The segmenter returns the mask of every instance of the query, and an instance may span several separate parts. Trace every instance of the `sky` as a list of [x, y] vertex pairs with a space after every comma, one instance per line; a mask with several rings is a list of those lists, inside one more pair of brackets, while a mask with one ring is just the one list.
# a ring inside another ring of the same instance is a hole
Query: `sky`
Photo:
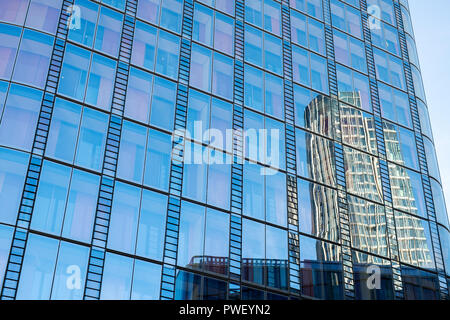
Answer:
[[442, 183], [447, 205], [447, 212], [449, 215], [450, 203], [450, 101], [449, 97], [450, 91], [450, 0], [409, 0], [410, 10], [423, 80], [424, 84], [433, 133], [435, 146], [439, 164]]

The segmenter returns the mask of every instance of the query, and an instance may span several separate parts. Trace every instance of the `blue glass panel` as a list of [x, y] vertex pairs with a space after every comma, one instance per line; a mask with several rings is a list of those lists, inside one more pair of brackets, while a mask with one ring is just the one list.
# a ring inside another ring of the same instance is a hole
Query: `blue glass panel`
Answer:
[[213, 70], [213, 74], [212, 93], [221, 97], [231, 100], [233, 99], [233, 83], [234, 85], [233, 76], [233, 59], [221, 54], [215, 52], [213, 57], [214, 59]]
[[131, 61], [134, 65], [140, 66], [153, 71], [155, 62], [156, 41], [157, 33], [157, 29], [154, 27], [142, 22], [137, 20], [134, 34], [133, 47]]
[[278, 171], [272, 170], [266, 170], [265, 183], [265, 199], [266, 217], [266, 221], [274, 224], [282, 226], [286, 226], [287, 222], [287, 209], [286, 178], [285, 174]]
[[75, 27], [69, 29], [68, 39], [69, 39], [87, 46], [90, 47], [93, 45], [96, 23], [97, 23], [98, 9], [99, 5], [87, 0], [77, 0], [73, 3], [80, 8], [80, 12], [81, 14], [79, 28]]
[[171, 136], [155, 130], [149, 130], [148, 135], [147, 148], [147, 152], [145, 164], [144, 179], [144, 184], [153, 187], [164, 190], [168, 190], [169, 180], [170, 164], [172, 145], [171, 140]]
[[230, 219], [229, 215], [223, 212], [207, 208], [206, 216], [205, 237], [205, 244], [204, 253], [205, 259], [203, 263], [203, 269], [209, 271], [223, 274], [227, 273], [226, 263], [220, 263], [220, 261], [226, 261], [229, 254], [229, 229]]
[[100, 171], [103, 160], [103, 154], [105, 149], [107, 128], [108, 124], [108, 116], [101, 112], [85, 107], [83, 112], [77, 150], [75, 163], [82, 166], [98, 171]]
[[59, 98], [57, 98], [55, 102], [46, 151], [47, 156], [72, 163], [74, 159], [76, 143], [78, 134], [78, 129], [81, 117], [81, 106], [72, 102]]
[[176, 83], [159, 77], [155, 77], [151, 108], [150, 123], [155, 126], [171, 131], [173, 130], [173, 126], [175, 113], [176, 91]]
[[57, 240], [42, 236], [33, 234], [29, 234], [28, 239], [27, 249], [25, 253], [21, 274], [18, 286], [16, 300], [49, 300], [50, 298], [51, 290], [57, 255], [59, 241]]
[[183, 271], [178, 270], [176, 275], [175, 292], [175, 300], [200, 300], [201, 296], [201, 276], [189, 272]]
[[113, 87], [115, 76], [116, 62], [103, 56], [96, 54], [94, 54], [92, 59], [86, 96], [86, 103], [93, 105], [105, 110], [110, 111], [113, 92]]
[[264, 68], [277, 74], [281, 75], [283, 71], [282, 62], [282, 45], [280, 39], [271, 35], [267, 33], [264, 33]]
[[3, 278], [5, 274], [8, 259], [13, 236], [14, 228], [6, 225], [0, 224], [0, 282], [3, 283]]
[[197, 259], [203, 255], [204, 243], [205, 207], [188, 202], [183, 201], [181, 207], [181, 213], [179, 237], [179, 241], [177, 263], [180, 266], [194, 268], [199, 268]]
[[244, 164], [243, 185], [243, 211], [244, 215], [256, 218], [264, 221], [265, 216], [264, 209], [264, 194], [265, 190], [264, 183], [264, 177], [261, 172], [264, 172], [264, 168], [256, 164], [248, 163]]
[[161, 15], [160, 26], [177, 33], [181, 32], [182, 13], [183, 9], [183, 0], [164, 0], [161, 4]]
[[71, 168], [48, 161], [44, 161], [43, 165], [36, 198], [34, 211], [31, 222], [31, 228], [37, 230], [56, 235], [60, 235], [63, 221], [64, 212], [71, 173]]
[[227, 210], [228, 210], [230, 206], [231, 174], [231, 156], [225, 154], [219, 151], [208, 148], [207, 153], [208, 151], [209, 156], [207, 197], [207, 203], [214, 206]]
[[191, 57], [190, 74], [190, 78], [189, 82], [191, 86], [201, 89], [201, 90], [211, 92], [212, 55], [211, 50], [197, 44], [193, 44], [192, 48]]
[[138, 0], [137, 15], [138, 17], [146, 21], [156, 24], [160, 23], [159, 22], [160, 4], [161, 0], [140, 0], [139, 2]]
[[85, 277], [87, 270], [89, 255], [89, 247], [77, 245], [69, 242], [61, 241], [58, 256], [54, 279], [52, 289], [51, 300], [82, 300], [85, 283]]
[[16, 60], [13, 77], [13, 80], [19, 82], [42, 88], [44, 88], [46, 80], [53, 47], [54, 38], [48, 35], [27, 29], [25, 29], [20, 46], [19, 52]]
[[107, 251], [105, 259], [104, 270], [102, 282], [100, 298], [103, 300], [129, 300], [131, 292], [133, 268], [133, 259], [131, 258], [108, 252]]
[[257, 283], [263, 285], [264, 283], [264, 270], [265, 248], [265, 229], [264, 224], [253, 221], [244, 218], [242, 228], [243, 228], [242, 233], [242, 276], [243, 280]]
[[265, 264], [266, 270], [266, 286], [273, 287], [278, 289], [287, 290], [288, 270], [288, 254], [287, 231], [270, 226], [266, 226], [266, 254], [265, 258], [266, 260]]
[[167, 32], [161, 30], [159, 33], [159, 37], [157, 54], [156, 61], [156, 72], [166, 76], [173, 79], [177, 79], [178, 71], [179, 51], [180, 41], [178, 37]]
[[129, 74], [128, 84], [125, 101], [125, 106], [124, 115], [130, 118], [144, 123], [148, 123], [149, 114], [152, 95], [153, 77], [151, 74], [133, 67], [130, 70], [130, 76]]
[[99, 17], [94, 48], [98, 50], [106, 53], [116, 57], [119, 52], [120, 38], [122, 29], [123, 19], [123, 15], [105, 7], [102, 7], [100, 11], [100, 15]]
[[82, 101], [84, 97], [87, 80], [87, 76], [90, 60], [90, 52], [73, 45], [67, 43], [64, 59], [58, 90], [59, 93], [66, 95], [77, 100]]
[[121, 182], [116, 182], [115, 184], [113, 201], [112, 205], [109, 231], [107, 247], [116, 250], [132, 254], [135, 252], [136, 242], [137, 228], [139, 216], [139, 207], [141, 195], [141, 189]]
[[92, 235], [97, 202], [97, 198], [100, 180], [99, 176], [76, 169], [73, 171], [67, 205], [65, 212], [62, 236], [79, 241], [90, 243]]
[[245, 42], [244, 47], [245, 61], [262, 67], [263, 63], [263, 56], [262, 52], [263, 44], [262, 46], [263, 40], [262, 38], [263, 32], [260, 31], [246, 24], [245, 28], [245, 32], [244, 36]]
[[195, 4], [194, 12], [193, 31], [193, 40], [200, 42], [205, 45], [212, 46], [213, 34], [213, 13], [214, 11], [202, 5]]
[[184, 175], [182, 191], [183, 196], [197, 201], [206, 202], [207, 171], [207, 165], [208, 153], [205, 148], [196, 143], [185, 142], [185, 149]]
[[122, 131], [119, 156], [118, 160], [117, 177], [138, 183], [142, 182], [144, 166], [145, 155], [147, 135], [147, 128], [128, 121], [124, 121]]
[[3, 145], [25, 150], [29, 150], [31, 149], [36, 128], [37, 121], [42, 99], [42, 93], [40, 90], [32, 89], [28, 87], [13, 84], [10, 88], [0, 125], [0, 145]]
[[21, 25], [23, 24], [27, 11], [29, 0], [16, 0], [14, 1], [2, 1], [0, 4], [0, 20]]
[[264, 107], [263, 93], [264, 87], [263, 83], [264, 79], [263, 72], [258, 69], [252, 67], [248, 65], [245, 65], [244, 80], [244, 101], [245, 105], [251, 108], [258, 110], [262, 112]]
[[151, 191], [144, 189], [142, 195], [141, 210], [139, 220], [137, 241], [136, 254], [143, 257], [158, 260], [162, 260], [163, 252], [165, 229], [167, 206], [167, 196]]
[[15, 225], [24, 183], [29, 160], [29, 156], [25, 153], [4, 148], [0, 148], [0, 206], [3, 208], [0, 211], [0, 222], [8, 223], [12, 225]]
[[151, 263], [136, 259], [134, 264], [133, 275], [133, 279], [131, 297], [132, 300], [159, 300], [160, 291], [161, 271], [161, 266], [156, 264]]

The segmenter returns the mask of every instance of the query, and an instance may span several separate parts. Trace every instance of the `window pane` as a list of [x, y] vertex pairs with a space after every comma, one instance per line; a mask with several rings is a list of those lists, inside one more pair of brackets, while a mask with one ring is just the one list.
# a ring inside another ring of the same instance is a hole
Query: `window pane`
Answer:
[[263, 82], [264, 80], [263, 76], [263, 72], [255, 68], [248, 66], [250, 65], [245, 65], [244, 80], [244, 99], [245, 105], [251, 108], [258, 110], [262, 112], [263, 110]]
[[180, 266], [194, 268], [199, 266], [194, 263], [197, 258], [203, 255], [204, 235], [205, 213], [205, 208], [201, 206], [184, 201], [181, 203], [181, 213], [179, 237], [179, 241], [177, 263]]
[[[204, 256], [206, 260], [203, 265], [203, 268], [207, 271], [224, 274], [227, 274], [227, 269], [226, 264], [214, 263], [214, 259], [227, 259], [229, 252], [229, 232], [230, 216], [227, 214], [217, 210], [209, 209], [208, 207], [206, 215], [205, 240]], [[212, 259], [212, 262], [211, 262], [207, 259]]]
[[268, 73], [265, 73], [265, 113], [273, 116], [279, 119], [284, 120], [284, 108], [283, 85], [283, 80], [280, 78]]
[[263, 62], [262, 53], [263, 44], [262, 37], [262, 32], [250, 26], [246, 25], [245, 28], [245, 32], [244, 36], [245, 42], [244, 47], [245, 61], [262, 67]]
[[373, 201], [382, 202], [383, 198], [381, 190], [381, 181], [379, 171], [379, 163], [378, 158], [370, 156], [364, 153], [348, 147], [344, 147], [344, 152], [345, 168], [347, 187], [348, 192], [361, 196]]
[[137, 255], [148, 258], [158, 260], [162, 260], [163, 254], [167, 205], [167, 196], [151, 191], [143, 189], [140, 215], [139, 219], [138, 234], [136, 252]]
[[169, 77], [173, 79], [177, 79], [178, 69], [179, 43], [180, 41], [178, 37], [170, 34], [161, 30], [159, 33], [158, 49], [157, 53], [156, 68], [156, 72]]
[[182, 14], [183, 8], [183, 1], [179, 0], [163, 0], [162, 2], [161, 17], [160, 26], [166, 28], [176, 33], [180, 33], [181, 29]]
[[266, 282], [265, 280], [267, 286], [283, 290], [287, 290], [288, 270], [288, 256], [287, 231], [266, 225], [266, 256], [265, 254]]
[[61, 72], [61, 76], [58, 89], [58, 92], [80, 101], [82, 101], [84, 97], [88, 71], [90, 60], [90, 52], [70, 44], [67, 44], [65, 53], [63, 66]]
[[306, 47], [308, 46], [306, 21], [306, 16], [294, 10], [291, 10], [291, 41], [302, 46]]
[[325, 55], [325, 41], [324, 28], [323, 24], [316, 21], [312, 19], [308, 19], [308, 27], [309, 47], [310, 49], [318, 53]]
[[71, 169], [69, 167], [61, 165], [48, 161], [44, 161], [38, 188], [34, 210], [31, 223], [31, 228], [37, 230], [56, 235], [60, 235], [61, 231], [65, 206], [71, 173]]
[[[433, 144], [429, 138], [425, 137], [424, 138], [424, 144], [428, 167], [430, 176], [431, 176], [437, 180], [440, 181], [440, 175], [437, 157], [435, 149]], [[411, 135], [409, 142], [410, 144], [410, 148], [414, 148], [414, 153], [415, 151], [415, 141]]]
[[46, 81], [50, 59], [53, 47], [53, 37], [46, 35], [42, 33], [25, 29], [22, 39], [14, 70], [13, 80], [19, 82], [32, 85], [40, 88], [44, 87]]
[[231, 172], [231, 157], [219, 151], [208, 148], [207, 151], [209, 155], [208, 178], [207, 203], [220, 208], [228, 210], [230, 206]]
[[4, 277], [7, 265], [9, 255], [14, 231], [14, 228], [6, 225], [0, 224], [0, 282], [4, 283], [3, 282]]
[[42, 93], [40, 90], [32, 89], [28, 87], [13, 84], [11, 86], [4, 110], [0, 125], [0, 144], [3, 145], [25, 150], [30, 150], [32, 146], [33, 140], [35, 133], [38, 116], [42, 100]]
[[185, 141], [185, 151], [184, 174], [182, 193], [185, 197], [202, 202], [206, 202], [207, 171], [207, 167], [206, 163], [208, 154], [205, 148], [198, 144]]
[[412, 216], [395, 210], [395, 221], [399, 251], [400, 261], [429, 269], [434, 269], [434, 258], [429, 226], [427, 221]]
[[[233, 19], [222, 14], [216, 12], [215, 17], [215, 22], [214, 29], [215, 27], [214, 36], [214, 48], [219, 51], [226, 53], [233, 56], [234, 49], [233, 51], [234, 43], [234, 21]], [[232, 1], [228, 1], [229, 4]]]
[[242, 231], [242, 276], [243, 280], [253, 282], [264, 285], [264, 263], [260, 262], [265, 259], [265, 229], [264, 224], [243, 218]]
[[[297, 166], [297, 174], [303, 177], [309, 178], [327, 185], [334, 186], [335, 184], [334, 157], [334, 152], [333, 143], [328, 140], [298, 129], [296, 130]], [[313, 159], [320, 159], [320, 167], [317, 161]]]
[[137, 12], [137, 16], [142, 19], [146, 21], [148, 21], [152, 23], [157, 24], [159, 23], [160, 1], [161, 0], [140, 0], [139, 2], [138, 0]]
[[389, 160], [394, 161], [400, 164], [416, 169], [418, 169], [418, 160], [414, 133], [408, 130], [398, 126], [392, 124], [387, 122], [383, 122], [384, 130], [385, 142], [387, 150], [387, 155]]
[[363, 200], [356, 197], [348, 196], [349, 206], [350, 226], [352, 247], [375, 254], [388, 257], [388, 250], [386, 218], [384, 208], [383, 206]]
[[[233, 105], [231, 104], [215, 98], [213, 97], [211, 107], [211, 123], [210, 128], [212, 129], [211, 134], [209, 139], [211, 148], [213, 147], [230, 152], [232, 151], [232, 146], [230, 142], [231, 141], [227, 141], [227, 130], [232, 130]], [[220, 132], [222, 139], [218, 136], [216, 138], [215, 133], [219, 134]]]
[[16, 218], [18, 211], [24, 183], [29, 160], [29, 156], [25, 153], [5, 148], [0, 148], [0, 205], [2, 209], [0, 212], [0, 222], [7, 223], [12, 225], [16, 225]]
[[76, 156], [75, 164], [98, 171], [100, 171], [103, 160], [103, 156], [106, 142], [106, 135], [108, 123], [108, 116], [101, 112], [85, 107], [83, 113]]
[[97, 21], [98, 11], [99, 5], [93, 3], [93, 2], [85, 0], [78, 0], [73, 4], [80, 7], [80, 12], [82, 13], [80, 19], [80, 28], [73, 28], [69, 30], [68, 39], [80, 43], [89, 47], [92, 47], [95, 33], [95, 29]]
[[191, 57], [190, 80], [190, 85], [198, 88], [205, 91], [211, 91], [211, 75], [212, 59], [212, 55], [211, 51], [199, 45], [193, 44], [192, 49]]
[[122, 25], [123, 15], [112, 10], [102, 6], [100, 12], [100, 14], [97, 28], [95, 44], [94, 48], [98, 50], [113, 56], [118, 57]]
[[286, 175], [280, 172], [266, 170], [265, 183], [265, 195], [266, 221], [280, 226], [286, 226], [287, 222], [287, 209], [286, 180]]
[[125, 101], [125, 110], [124, 112], [125, 116], [130, 118], [144, 123], [148, 123], [152, 93], [153, 80], [153, 76], [151, 74], [133, 67], [131, 67], [128, 82], [128, 84]]
[[176, 91], [176, 83], [170, 81], [159, 77], [155, 77], [154, 88], [152, 98], [152, 103], [150, 120], [150, 124], [171, 131], [173, 130], [174, 117], [175, 113]]
[[253, 217], [264, 221], [265, 216], [264, 209], [264, 194], [265, 190], [264, 185], [264, 177], [261, 173], [263, 167], [256, 164], [248, 163], [244, 163], [243, 186], [243, 214], [247, 216]]
[[50, 296], [58, 248], [58, 240], [53, 239], [33, 234], [29, 234], [27, 246], [25, 253], [21, 274], [17, 291], [16, 299], [21, 300], [49, 300]]
[[426, 217], [425, 205], [421, 175], [415, 172], [393, 164], [389, 164], [389, 168], [391, 187], [394, 208], [400, 209], [415, 215]]
[[282, 55], [281, 40], [267, 33], [264, 33], [264, 68], [277, 74], [282, 74]]
[[133, 268], [133, 259], [113, 253], [106, 252], [103, 277], [100, 298], [103, 300], [130, 300]]
[[161, 266], [156, 264], [151, 263], [136, 259], [134, 264], [133, 275], [133, 280], [131, 296], [131, 300], [159, 300], [160, 292], [161, 270]]
[[321, 299], [334, 300], [339, 300], [343, 299], [343, 286], [341, 256], [341, 250], [340, 246], [303, 236], [300, 236], [300, 252], [302, 252], [301, 261], [302, 293], [309, 296]]
[[111, 217], [108, 240], [108, 248], [120, 251], [127, 253], [134, 254], [135, 252], [137, 229], [139, 214], [139, 207], [141, 196], [141, 189], [121, 182], [115, 182], [114, 194], [111, 212]]
[[59, 249], [58, 257], [53, 284], [51, 298], [53, 300], [82, 300], [84, 291], [85, 280], [84, 278], [86, 274], [89, 256], [89, 247], [82, 246], [63, 241], [61, 241]]
[[280, 4], [272, 0], [264, 0], [264, 29], [277, 35], [281, 36], [281, 8]]
[[260, 27], [262, 27], [262, 0], [248, 0], [246, 1], [245, 2], [245, 21], [256, 25]]
[[326, 59], [314, 54], [311, 54], [311, 80], [312, 88], [319, 91], [327, 93], [328, 91], [328, 77]]
[[147, 129], [143, 126], [138, 125], [128, 121], [124, 121], [122, 129], [120, 148], [117, 171], [117, 177], [127, 180], [135, 182], [140, 184], [142, 181], [144, 165], [146, 145], [147, 135]]
[[208, 46], [212, 46], [212, 41], [213, 33], [212, 35], [213, 21], [213, 10], [199, 4], [195, 4], [194, 14], [193, 29], [193, 40], [200, 42]]
[[309, 55], [307, 50], [301, 48], [293, 45], [292, 50], [293, 77], [294, 81], [295, 81], [301, 84], [309, 87], [310, 85]]
[[298, 191], [298, 202], [300, 231], [323, 239], [339, 242], [339, 219], [337, 207], [337, 192], [331, 188], [327, 188], [317, 184], [312, 183], [302, 179], [298, 179], [297, 189]]
[[164, 190], [168, 190], [169, 180], [170, 164], [172, 145], [171, 140], [171, 136], [155, 130], [149, 130], [148, 134], [147, 149], [144, 177], [144, 184], [148, 186]]
[[137, 20], [134, 35], [133, 46], [132, 53], [131, 62], [136, 65], [153, 71], [154, 67], [155, 54], [156, 46], [156, 41], [157, 29], [154, 27]]
[[17, 0], [13, 1], [2, 1], [0, 4], [0, 20], [20, 25], [22, 25], [24, 21], [27, 12], [28, 4], [29, 0]]
[[93, 227], [97, 203], [97, 199], [100, 181], [100, 177], [96, 175], [75, 169], [73, 171], [67, 205], [65, 212], [62, 236], [75, 240], [90, 243], [93, 231]]
[[215, 52], [214, 54], [213, 77], [213, 86], [212, 90], [213, 94], [220, 96], [229, 100], [233, 99], [233, 65], [233, 59]]
[[50, 129], [46, 150], [46, 155], [54, 158], [72, 163], [74, 158], [76, 142], [78, 133], [78, 129], [81, 117], [81, 106], [72, 102], [56, 97]]
[[105, 110], [110, 111], [113, 93], [113, 88], [116, 71], [116, 63], [115, 61], [94, 53], [92, 60], [89, 76], [88, 86], [86, 96], [86, 102]]
[[437, 220], [438, 223], [440, 223], [449, 229], [450, 229], [449, 223], [446, 206], [443, 192], [442, 188], [439, 183], [434, 180], [435, 179], [430, 179], [431, 186]]

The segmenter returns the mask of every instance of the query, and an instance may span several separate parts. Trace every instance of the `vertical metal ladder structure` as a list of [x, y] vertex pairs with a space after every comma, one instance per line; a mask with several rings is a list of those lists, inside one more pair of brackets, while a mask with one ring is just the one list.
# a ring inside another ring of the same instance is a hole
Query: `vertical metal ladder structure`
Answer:
[[55, 96], [59, 81], [68, 32], [67, 24], [70, 16], [69, 8], [74, 2], [70, 0], [64, 0], [62, 6], [57, 28], [45, 86], [32, 147], [24, 185], [10, 251], [6, 267], [6, 271], [3, 283], [1, 295], [1, 300], [14, 300], [16, 297], [19, 280], [28, 239], [30, 223], [34, 208], [37, 191], [44, 157], [55, 100]]
[[371, 32], [369, 26], [367, 8], [367, 0], [360, 0], [360, 5], [364, 40], [365, 52], [367, 61], [371, 99], [374, 116], [374, 122], [378, 153], [380, 159], [379, 163], [380, 167], [380, 172], [383, 194], [383, 198], [385, 209], [387, 232], [389, 249], [391, 260], [391, 265], [393, 276], [394, 293], [396, 299], [403, 299], [404, 295], [401, 271], [401, 267], [399, 261], [399, 253], [396, 232], [390, 183], [388, 165], [386, 159], [386, 152], [383, 128], [381, 118], [381, 112], [375, 64], [371, 36]]
[[164, 242], [163, 261], [161, 276], [161, 282], [160, 299], [165, 300], [173, 300], [175, 297], [175, 288], [177, 256], [179, 236], [179, 229], [181, 206], [181, 201], [183, 174], [183, 164], [185, 145], [185, 134], [187, 119], [188, 95], [188, 88], [190, 69], [191, 44], [193, 21], [194, 5], [192, 0], [185, 0], [183, 10], [182, 34], [181, 43], [177, 93], [176, 98], [176, 103], [174, 131], [172, 138], [172, 146], [168, 201], [166, 221], [166, 226]]
[[288, 260], [289, 266], [289, 289], [292, 295], [300, 295], [301, 291], [300, 270], [299, 224], [298, 209], [297, 179], [296, 176], [297, 172], [296, 155], [295, 126], [294, 94], [293, 89], [292, 51], [291, 40], [290, 8], [288, 0], [282, 0], [282, 18], [283, 64], [284, 88], [285, 126], [286, 156], [286, 165], [287, 201], [288, 223], [288, 248], [289, 256]]
[[449, 294], [441, 246], [437, 226], [437, 221], [431, 187], [427, 162], [423, 139], [421, 131], [421, 127], [412, 75], [411, 66], [409, 62], [409, 56], [400, 4], [398, 0], [394, 0], [394, 6], [400, 42], [400, 46], [406, 78], [406, 82], [411, 114], [412, 117], [420, 169], [422, 178], [425, 200], [426, 208], [429, 221], [431, 238], [435, 260], [438, 276], [440, 296], [442, 300], [449, 299]]
[[243, 111], [244, 97], [244, 0], [235, 0], [235, 37], [234, 41], [235, 47], [234, 84], [233, 124], [233, 157], [231, 183], [231, 203], [230, 223], [229, 246], [229, 278], [228, 299], [241, 299], [241, 274], [242, 252], [242, 219], [243, 197], [243, 174], [244, 152], [244, 139], [243, 135], [244, 123]]
[[333, 110], [335, 121], [335, 140], [334, 144], [335, 164], [338, 192], [338, 201], [339, 219], [343, 269], [344, 287], [344, 292], [345, 298], [350, 300], [354, 299], [354, 280], [350, 233], [350, 224], [349, 219], [345, 172], [341, 130], [340, 125], [340, 119], [338, 97], [338, 91], [335, 56], [331, 16], [330, 0], [323, 0], [323, 8], [325, 27], [325, 35], [328, 75], [330, 94], [330, 102]]
[[127, 0], [126, 4], [119, 51], [119, 59], [116, 71], [112, 100], [111, 113], [109, 121], [103, 163], [99, 192], [98, 196], [91, 243], [91, 247], [85, 284], [84, 295], [84, 300], [98, 300], [100, 296], [104, 266], [104, 262], [109, 229], [110, 220], [117, 166], [125, 103], [125, 98], [128, 80], [136, 15], [137, 7], [137, 0]]

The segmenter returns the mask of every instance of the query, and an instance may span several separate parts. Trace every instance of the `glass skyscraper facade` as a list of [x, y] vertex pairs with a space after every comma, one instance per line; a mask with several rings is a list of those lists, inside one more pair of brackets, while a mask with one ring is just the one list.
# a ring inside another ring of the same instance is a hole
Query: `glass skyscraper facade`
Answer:
[[0, 0], [0, 273], [1, 299], [426, 299], [448, 299], [450, 282], [450, 239], [449, 226], [407, 0]]

